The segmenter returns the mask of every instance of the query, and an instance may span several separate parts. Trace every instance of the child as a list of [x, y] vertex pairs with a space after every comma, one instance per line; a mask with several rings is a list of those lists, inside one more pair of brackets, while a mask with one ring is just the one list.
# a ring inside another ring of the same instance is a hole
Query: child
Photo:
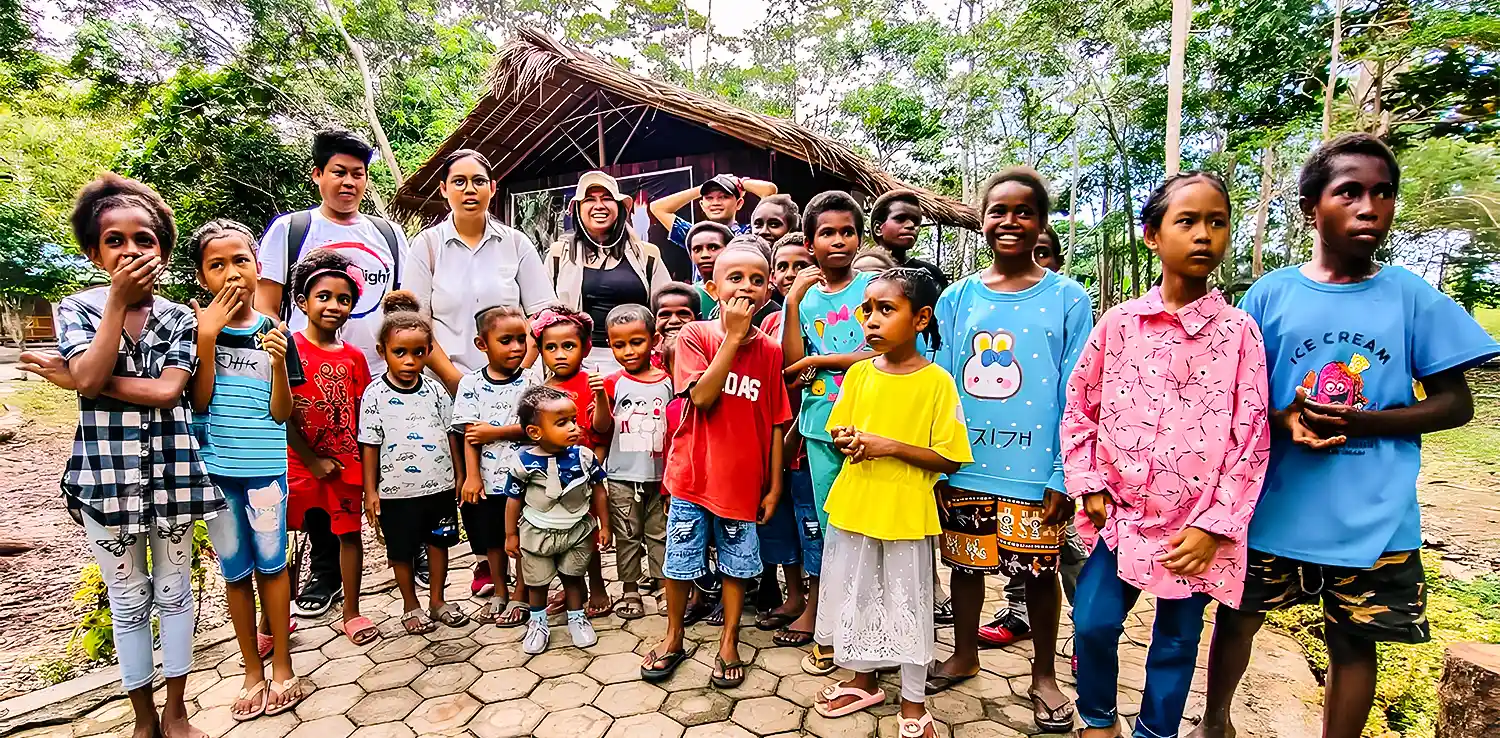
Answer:
[[[198, 732], [188, 721], [183, 691], [193, 662], [194, 604], [190, 570], [194, 522], [219, 515], [227, 508], [223, 495], [210, 481], [193, 435], [185, 390], [195, 365], [195, 317], [187, 307], [152, 294], [177, 238], [172, 211], [155, 191], [139, 182], [107, 173], [81, 189], [70, 218], [75, 239], [88, 260], [111, 277], [109, 285], [89, 289], [62, 299], [57, 308], [60, 356], [26, 353], [24, 369], [78, 393], [79, 423], [61, 486], [69, 512], [82, 525], [105, 582], [122, 682], [135, 712], [134, 738], [189, 735]], [[157, 610], [167, 696], [159, 718], [153, 699], [153, 605]]]
[[[782, 342], [786, 376], [806, 379], [797, 423], [804, 440], [821, 535], [827, 528], [826, 499], [843, 463], [843, 454], [834, 447], [827, 421], [847, 369], [856, 362], [875, 355], [866, 349], [860, 313], [865, 288], [877, 275], [852, 270], [851, 265], [864, 233], [863, 211], [848, 193], [832, 191], [820, 194], [810, 202], [803, 216], [803, 230], [815, 265], [799, 272], [787, 295]], [[798, 647], [813, 643], [813, 649], [803, 664], [804, 671], [819, 677], [835, 671], [832, 648], [813, 642], [820, 580], [810, 572], [809, 601], [801, 616], [773, 636], [777, 645]], [[811, 369], [811, 379], [802, 375]]]
[[605, 468], [613, 536], [617, 546], [616, 557], [617, 576], [624, 591], [614, 613], [629, 621], [646, 615], [639, 589], [642, 556], [647, 557], [649, 577], [660, 580], [665, 552], [666, 516], [660, 485], [665, 464], [664, 445], [666, 434], [667, 406], [673, 398], [670, 374], [651, 363], [656, 341], [655, 317], [642, 305], [622, 305], [611, 310], [606, 319], [611, 350], [623, 369], [604, 380], [606, 397], [613, 412], [613, 431]]
[[867, 246], [858, 251], [852, 266], [858, 272], [873, 272], [877, 274], [889, 269], [894, 268], [896, 264], [890, 252], [881, 246]]
[[899, 189], [887, 192], [876, 199], [871, 208], [870, 221], [871, 234], [874, 244], [884, 248], [892, 255], [895, 265], [926, 270], [934, 279], [941, 290], [946, 288], [950, 281], [938, 266], [910, 255], [910, 250], [915, 246], [925, 215], [918, 193], [910, 190]]
[[803, 270], [814, 265], [804, 234], [799, 231], [785, 235], [773, 243], [772, 291], [777, 298], [784, 302], [797, 275]]
[[1245, 575], [1245, 536], [1264, 476], [1269, 445], [1264, 354], [1260, 331], [1248, 314], [1232, 306], [1207, 283], [1229, 248], [1231, 225], [1228, 191], [1216, 175], [1189, 171], [1168, 179], [1150, 195], [1141, 213], [1146, 244], [1162, 261], [1162, 285], [1109, 311], [1095, 329], [1068, 383], [1063, 429], [1067, 489], [1084, 503], [1076, 524], [1093, 550], [1080, 575], [1074, 618], [1079, 669], [1077, 709], [1084, 723], [1083, 738], [1112, 738], [1120, 733], [1116, 708], [1119, 641], [1125, 619], [1144, 589], [1158, 598], [1140, 712], [1133, 734], [1138, 738], [1176, 735], [1194, 673], [1204, 609], [1211, 597], [1232, 607], [1239, 603]]
[[[208, 522], [208, 531], [224, 575], [229, 610], [245, 665], [244, 685], [230, 712], [237, 722], [288, 711], [306, 692], [293, 673], [288, 641], [290, 630], [290, 587], [287, 566], [286, 510], [287, 506], [285, 424], [293, 412], [292, 386], [304, 383], [299, 360], [284, 328], [252, 307], [258, 277], [255, 241], [248, 228], [232, 220], [213, 220], [196, 230], [188, 242], [199, 282], [215, 296], [206, 308], [193, 302], [198, 324], [197, 350], [199, 366], [192, 382], [192, 405], [204, 422], [202, 457], [213, 482], [225, 496], [229, 510]], [[259, 638], [256, 621], [256, 578], [271, 634]], [[262, 660], [268, 650], [272, 658], [271, 680], [267, 684]]]
[[669, 622], [665, 639], [643, 660], [641, 677], [650, 682], [666, 681], [689, 655], [684, 646], [684, 617], [693, 580], [708, 573], [708, 547], [715, 545], [717, 570], [723, 581], [724, 624], [711, 679], [714, 686], [727, 690], [743, 684], [747, 666], [739, 659], [738, 636], [746, 581], [762, 571], [755, 523], [767, 523], [781, 493], [783, 428], [790, 415], [780, 369], [782, 362], [777, 344], [753, 325], [750, 318], [766, 299], [769, 266], [760, 250], [739, 246], [721, 254], [708, 290], [720, 300], [720, 319], [693, 323], [681, 330], [675, 347], [674, 384], [678, 394], [689, 398], [682, 426], [675, 432], [664, 483], [672, 497], [668, 514], [668, 539], [664, 569]]
[[[1472, 402], [1464, 371], [1500, 354], [1500, 346], [1459, 306], [1420, 277], [1400, 267], [1376, 263], [1375, 256], [1390, 232], [1401, 175], [1394, 156], [1386, 145], [1368, 134], [1345, 134], [1327, 142], [1310, 156], [1299, 177], [1300, 205], [1318, 235], [1311, 262], [1265, 275], [1244, 297], [1242, 305], [1263, 329], [1270, 376], [1275, 431], [1265, 489], [1250, 526], [1248, 574], [1240, 609], [1219, 608], [1210, 656], [1206, 713], [1196, 736], [1207, 738], [1234, 735], [1228, 710], [1266, 611], [1300, 602], [1322, 601], [1329, 662], [1324, 721], [1325, 737], [1353, 738], [1363, 731], [1376, 687], [1376, 643], [1418, 643], [1428, 641], [1419, 510], [1416, 497], [1421, 435], [1464, 425], [1472, 418]], [[1426, 399], [1417, 400], [1412, 381], [1421, 381]]]
[[[774, 259], [769, 242], [755, 234], [743, 234], [734, 237], [726, 244], [725, 248], [732, 246], [747, 246], [760, 250], [769, 264]], [[756, 313], [752, 318], [753, 323], [759, 327], [770, 315], [781, 313], [781, 303], [772, 295], [768, 295], [767, 301]], [[702, 319], [710, 320], [718, 317], [719, 304], [710, 298], [703, 304], [707, 305], [703, 313]], [[712, 266], [710, 262], [709, 269], [711, 274]], [[712, 257], [717, 258], [717, 251]]]
[[[579, 411], [581, 436], [578, 444], [592, 451], [596, 458], [603, 456], [605, 448], [602, 440], [611, 432], [610, 404], [605, 394], [604, 376], [582, 370], [583, 361], [592, 348], [590, 340], [593, 330], [593, 319], [586, 313], [575, 311], [560, 304], [545, 309], [532, 319], [531, 330], [547, 373], [545, 384], [565, 392], [572, 400]], [[589, 569], [587, 616], [593, 618], [608, 614], [613, 608], [603, 580], [601, 563], [596, 556]]]
[[[546, 603], [547, 591], [555, 574], [562, 582], [566, 598], [568, 628], [574, 647], [593, 647], [598, 638], [583, 608], [584, 599], [583, 578], [597, 554], [591, 544], [597, 532], [600, 549], [610, 544], [609, 514], [603, 474], [592, 451], [579, 443], [585, 437], [578, 420], [577, 406], [567, 393], [550, 386], [533, 386], [521, 394], [517, 416], [533, 445], [519, 447], [506, 466], [506, 551], [520, 560], [522, 578], [527, 584], [530, 613], [522, 651], [534, 655], [546, 651], [550, 636]], [[594, 518], [588, 515], [592, 503]]]
[[476, 546], [483, 550], [497, 584], [490, 600], [475, 618], [479, 621], [507, 628], [520, 626], [526, 622], [524, 595], [518, 582], [515, 601], [508, 599], [505, 584], [508, 569], [504, 535], [506, 505], [504, 468], [520, 443], [528, 440], [516, 413], [521, 393], [531, 385], [522, 365], [528, 350], [529, 324], [523, 310], [514, 306], [495, 306], [480, 311], [475, 317], [476, 335], [474, 342], [484, 353], [489, 364], [461, 377], [453, 411], [454, 429], [464, 434], [464, 462], [465, 480], [462, 490], [463, 504], [460, 508]]
[[1061, 242], [1056, 231], [1052, 225], [1048, 224], [1043, 233], [1039, 235], [1033, 255], [1038, 266], [1053, 272], [1062, 272], [1064, 261], [1064, 256], [1061, 249]]
[[682, 282], [669, 282], [657, 290], [652, 297], [652, 306], [661, 342], [658, 346], [658, 354], [668, 341], [674, 340], [681, 328], [694, 320], [701, 311], [701, 303], [698, 292], [692, 286]]
[[1016, 168], [991, 176], [980, 191], [984, 235], [994, 258], [991, 266], [958, 282], [943, 293], [935, 313], [945, 345], [934, 360], [957, 377], [975, 459], [949, 478], [940, 490], [941, 501], [947, 511], [940, 554], [953, 570], [950, 582], [955, 630], [955, 653], [932, 672], [930, 691], [942, 691], [979, 673], [977, 636], [986, 576], [1002, 573], [1025, 582], [1035, 648], [1029, 692], [1038, 725], [1048, 732], [1064, 732], [1073, 723], [1072, 707], [1056, 683], [1054, 658], [1060, 603], [1057, 572], [1064, 528], [1073, 506], [1064, 491], [1059, 423], [1063, 408], [1066, 381], [1093, 325], [1089, 297], [1078, 283], [1037, 267], [1032, 255], [1037, 237], [1045, 224], [1050, 203], [1044, 180], [1032, 169]]
[[287, 521], [289, 530], [310, 531], [309, 520], [327, 519], [319, 524], [337, 538], [341, 589], [332, 599], [343, 599], [343, 633], [356, 645], [364, 645], [380, 635], [373, 622], [360, 614], [358, 601], [363, 568], [363, 544], [361, 538], [363, 498], [363, 467], [356, 441], [361, 399], [371, 380], [362, 350], [337, 338], [359, 299], [364, 273], [339, 253], [325, 248], [309, 252], [293, 269], [291, 277], [295, 306], [307, 316], [307, 326], [292, 337], [305, 382], [292, 388], [294, 410], [286, 435], [289, 448]]
[[722, 224], [711, 221], [703, 221], [693, 226], [687, 236], [687, 248], [700, 281], [693, 286], [699, 297], [700, 309], [697, 319], [709, 319], [711, 310], [718, 305], [706, 290], [705, 283], [712, 279], [714, 265], [719, 253], [735, 238], [735, 233]]
[[752, 233], [770, 244], [775, 244], [793, 230], [800, 226], [801, 218], [800, 208], [789, 195], [777, 194], [762, 199], [752, 212], [750, 225]]
[[939, 474], [951, 474], [973, 459], [954, 378], [919, 352], [917, 337], [925, 332], [932, 347], [942, 347], [932, 313], [940, 292], [924, 269], [888, 270], [866, 288], [864, 338], [878, 356], [850, 367], [827, 424], [836, 446], [847, 459], [828, 497], [829, 530], [817, 632], [817, 641], [832, 643], [837, 664], [854, 672], [852, 679], [830, 685], [816, 698], [815, 709], [826, 718], [841, 717], [883, 703], [886, 694], [877, 686], [876, 669], [898, 667], [901, 673], [900, 736], [936, 736], [932, 718], [924, 708], [926, 669], [934, 654], [932, 539], [941, 533], [933, 490]]
[[[450, 397], [440, 382], [423, 376], [426, 360], [431, 351], [432, 327], [418, 311], [420, 304], [412, 293], [403, 290], [389, 293], [381, 304], [386, 318], [378, 334], [378, 346], [387, 367], [380, 381], [372, 382], [362, 398], [358, 437], [364, 470], [365, 513], [372, 520], [378, 520], [403, 604], [402, 626], [410, 636], [431, 633], [439, 623], [457, 629], [470, 620], [456, 605], [444, 601], [448, 549], [458, 543], [457, 503], [462, 485], [454, 459], [463, 453], [458, 436], [449, 434], [452, 412]], [[429, 608], [424, 612], [417, 598], [413, 562], [419, 547], [427, 547], [430, 579]]]

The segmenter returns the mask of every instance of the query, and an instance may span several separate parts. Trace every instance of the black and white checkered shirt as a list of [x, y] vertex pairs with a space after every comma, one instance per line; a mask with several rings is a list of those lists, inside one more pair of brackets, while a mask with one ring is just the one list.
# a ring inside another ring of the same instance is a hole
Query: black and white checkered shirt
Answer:
[[[121, 534], [149, 533], [153, 527], [169, 535], [182, 536], [196, 520], [211, 516], [227, 506], [221, 492], [210, 481], [191, 428], [191, 412], [186, 396], [176, 405], [166, 410], [133, 404], [102, 394], [94, 400], [79, 395], [79, 423], [61, 487], [72, 516], [86, 515], [105, 527], [119, 529]], [[175, 368], [193, 372], [196, 362], [196, 317], [188, 307], [156, 296], [139, 341], [121, 334], [114, 377], [159, 378], [166, 369]], [[96, 338], [109, 287], [99, 287], [64, 298], [56, 308], [60, 355], [68, 360], [83, 353]]]

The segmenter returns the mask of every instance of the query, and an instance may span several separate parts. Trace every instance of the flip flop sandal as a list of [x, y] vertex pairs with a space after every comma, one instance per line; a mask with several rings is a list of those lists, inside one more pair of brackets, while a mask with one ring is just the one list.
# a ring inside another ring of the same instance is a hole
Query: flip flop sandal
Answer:
[[230, 706], [232, 718], [237, 722], [245, 722], [257, 718], [266, 713], [269, 696], [267, 689], [270, 683], [268, 680], [263, 680], [249, 690], [243, 689], [239, 690], [236, 701], [255, 701], [259, 695], [258, 703], [251, 712], [241, 714], [233, 712], [233, 705]]
[[342, 601], [343, 597], [342, 589], [338, 589], [328, 593], [303, 593], [294, 600], [293, 607], [293, 614], [304, 617], [317, 618], [322, 616], [328, 612], [334, 604]]
[[508, 603], [499, 603], [490, 598], [472, 618], [474, 622], [483, 625], [495, 625], [500, 615]]
[[[884, 703], [887, 696], [885, 692], [878, 688], [870, 692], [836, 683], [824, 688], [819, 695], [820, 701], [815, 701], [814, 708], [817, 713], [826, 718], [840, 718]], [[844, 697], [856, 697], [856, 701], [837, 707], [831, 707], [833, 701]]]
[[927, 696], [941, 693], [978, 676], [978, 671], [974, 674], [957, 676], [929, 673], [925, 686]]
[[471, 619], [459, 607], [452, 603], [446, 603], [440, 608], [429, 611], [429, 616], [434, 620], [448, 627], [457, 628], [467, 625]]
[[643, 664], [641, 668], [641, 678], [648, 683], [659, 683], [670, 679], [680, 665], [690, 657], [697, 647], [695, 646], [658, 655], [654, 649], [648, 654], [647, 662], [654, 666], [657, 662], [665, 662], [665, 667], [658, 669], [649, 668]]
[[801, 616], [801, 612], [795, 615], [784, 613], [768, 612], [756, 620], [755, 626], [758, 630], [765, 631], [777, 631], [782, 629]]
[[[747, 671], [744, 662], [737, 660], [730, 662], [725, 662], [721, 655], [715, 656], [717, 674], [711, 674], [710, 683], [718, 689], [735, 689], [744, 683]], [[740, 669], [739, 676], [735, 678], [730, 678], [726, 676], [731, 669]]]
[[437, 623], [432, 620], [427, 613], [420, 609], [416, 609], [405, 613], [401, 617], [401, 623], [407, 634], [412, 635], [421, 635], [433, 632], [437, 627]]
[[502, 613], [497, 616], [494, 623], [497, 628], [512, 628], [525, 625], [529, 618], [529, 607], [518, 601], [512, 601], [506, 607]]
[[723, 626], [725, 621], [723, 606], [722, 603], [714, 606], [707, 617], [702, 621], [713, 626]]
[[342, 631], [355, 646], [363, 646], [379, 638], [379, 630], [371, 620], [363, 615], [342, 623]]
[[784, 628], [773, 635], [773, 642], [778, 646], [799, 648], [811, 644], [814, 639], [814, 632], [788, 628]]
[[642, 596], [638, 593], [626, 593], [616, 602], [614, 613], [624, 620], [634, 620], [644, 617], [645, 611]]
[[801, 662], [801, 668], [805, 673], [815, 676], [826, 676], [837, 669], [833, 659], [833, 648], [814, 643], [811, 650]]
[[291, 693], [291, 699], [274, 707], [267, 707], [265, 714], [269, 716], [274, 716], [294, 709], [310, 692], [304, 688], [304, 682], [298, 677], [294, 676], [282, 682], [270, 682], [270, 689], [279, 699]]
[[[257, 630], [257, 652], [262, 662], [274, 652], [274, 636], [262, 633]], [[289, 627], [289, 635], [296, 632], [298, 625], [296, 618], [294, 617], [290, 620]], [[243, 658], [241, 665], [243, 665]]]
[[653, 593], [660, 587], [659, 580], [651, 577], [642, 577], [637, 584], [641, 592], [646, 593]]
[[1044, 732], [1058, 733], [1073, 729], [1075, 712], [1072, 702], [1065, 700], [1063, 704], [1055, 708], [1048, 706], [1040, 694], [1034, 691], [1029, 691], [1028, 696], [1033, 704], [1033, 717], [1038, 727]]
[[899, 717], [899, 738], [922, 738], [933, 725], [933, 720], [930, 714], [925, 712], [921, 718], [915, 719]]
[[954, 617], [951, 600], [945, 600], [934, 606], [934, 623], [941, 625], [952, 625], [954, 621]]

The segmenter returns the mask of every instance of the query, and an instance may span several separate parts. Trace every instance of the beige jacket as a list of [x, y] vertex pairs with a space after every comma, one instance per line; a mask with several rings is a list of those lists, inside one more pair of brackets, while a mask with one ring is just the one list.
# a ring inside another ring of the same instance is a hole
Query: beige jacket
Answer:
[[[582, 287], [584, 268], [577, 259], [571, 238], [566, 237], [555, 242], [550, 248], [544, 264], [552, 278], [558, 302], [575, 310], [583, 310]], [[648, 295], [654, 295], [657, 289], [670, 282], [671, 278], [656, 245], [637, 239], [632, 234], [624, 251], [624, 257], [646, 286]]]

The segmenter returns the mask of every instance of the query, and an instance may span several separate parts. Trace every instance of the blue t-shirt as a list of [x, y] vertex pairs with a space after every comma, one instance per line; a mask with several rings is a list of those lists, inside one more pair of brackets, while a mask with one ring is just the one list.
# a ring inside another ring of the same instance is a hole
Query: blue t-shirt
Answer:
[[[669, 241], [674, 244], [687, 249], [687, 236], [695, 224], [679, 216], [674, 216], [674, 220], [668, 234]], [[737, 222], [726, 224], [735, 235], [742, 235], [751, 233], [751, 225]], [[697, 278], [695, 270], [695, 280]]]
[[[201, 419], [201, 455], [210, 474], [238, 478], [281, 476], [287, 472], [287, 452], [285, 426], [272, 419], [270, 410], [272, 369], [269, 354], [262, 348], [261, 338], [276, 326], [266, 315], [258, 315], [257, 323], [244, 329], [226, 325], [215, 343], [214, 389], [208, 410]], [[288, 335], [286, 365], [290, 386], [299, 386], [304, 380], [294, 341]]]
[[[1239, 305], [1259, 323], [1265, 339], [1272, 410], [1291, 404], [1298, 387], [1307, 387], [1310, 399], [1370, 410], [1388, 410], [1416, 403], [1413, 382], [1450, 369], [1472, 367], [1500, 353], [1500, 347], [1460, 306], [1420, 277], [1401, 267], [1385, 266], [1374, 277], [1356, 284], [1324, 284], [1304, 276], [1298, 267], [1282, 268], [1254, 283]], [[1273, 437], [1268, 475], [1249, 530], [1249, 545], [1256, 550], [1318, 564], [1368, 568], [1386, 551], [1418, 549], [1422, 543], [1416, 484], [1421, 459], [1420, 435], [1350, 438], [1344, 445], [1322, 452], [1291, 443], [1283, 432]]]
[[[867, 349], [863, 331], [863, 313], [859, 309], [863, 303], [866, 286], [878, 275], [872, 272], [854, 272], [850, 283], [837, 292], [829, 293], [817, 285], [808, 290], [801, 301], [799, 310], [800, 326], [808, 355], [828, 355], [853, 353]], [[831, 442], [831, 436], [826, 427], [834, 403], [838, 398], [845, 371], [819, 370], [803, 392], [799, 417], [799, 429], [804, 438]]]
[[943, 343], [933, 360], [956, 378], [975, 460], [948, 477], [954, 487], [1030, 501], [1042, 501], [1048, 488], [1065, 493], [1060, 428], [1067, 382], [1093, 328], [1092, 304], [1086, 290], [1072, 279], [1050, 272], [1036, 285], [1018, 292], [998, 292], [985, 286], [979, 273], [962, 279], [944, 291], [934, 311]]

